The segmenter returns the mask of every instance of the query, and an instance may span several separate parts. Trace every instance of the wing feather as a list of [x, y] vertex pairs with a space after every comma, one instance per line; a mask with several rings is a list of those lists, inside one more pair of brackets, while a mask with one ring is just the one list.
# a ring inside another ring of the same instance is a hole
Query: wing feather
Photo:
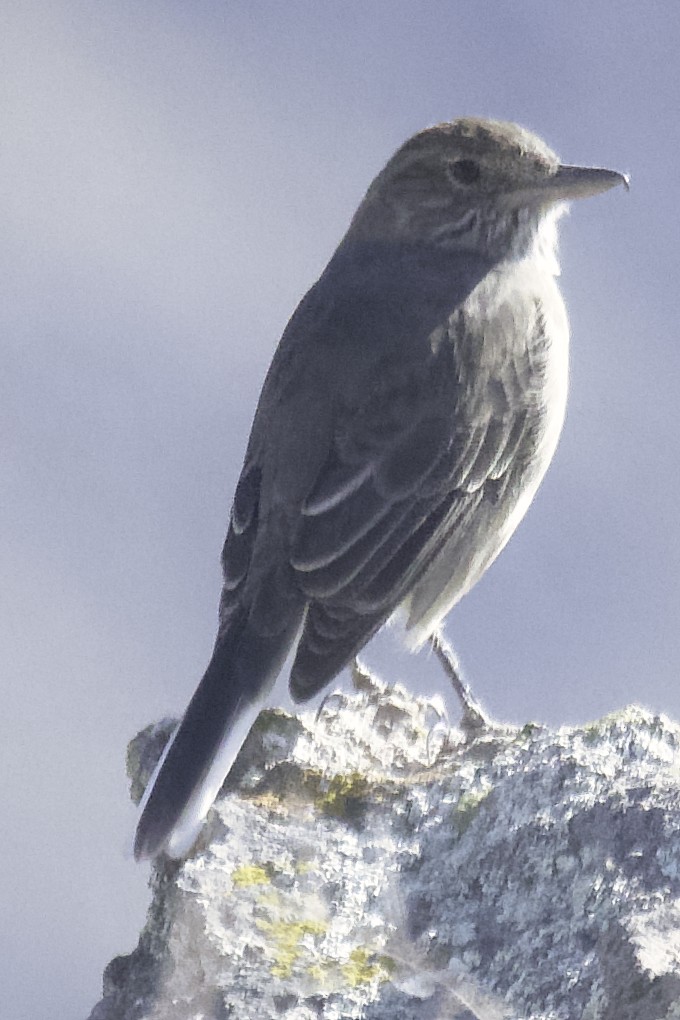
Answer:
[[[328, 555], [298, 578], [300, 585], [312, 601], [298, 646], [290, 680], [291, 693], [295, 699], [305, 699], [320, 690], [388, 618], [429, 565], [449, 533], [469, 527], [479, 503], [487, 496], [492, 501], [506, 479], [507, 469], [524, 429], [524, 417], [506, 407], [504, 414], [484, 420], [451, 437], [447, 448], [442, 442], [433, 443], [430, 462], [426, 470], [421, 459], [423, 430], [412, 426], [391, 449], [406, 461], [407, 468], [398, 473], [395, 462], [382, 476], [386, 488], [393, 492], [389, 510], [367, 522], [362, 520], [355, 492], [345, 500], [346, 525], [357, 537], [353, 544], [347, 544], [348, 531], [343, 532], [343, 547], [341, 551], [335, 536], [335, 556]], [[334, 543], [333, 527], [324, 528], [324, 541]], [[419, 445], [417, 450], [409, 451], [408, 439]], [[323, 515], [314, 518], [314, 527], [320, 525]], [[407, 490], [403, 484], [410, 474], [411, 484]], [[311, 533], [307, 531], [304, 539], [311, 545]], [[418, 463], [418, 471], [412, 471], [412, 463]]]
[[[271, 445], [264, 427], [254, 434], [248, 467], [238, 485], [224, 555], [225, 580], [224, 611], [229, 614], [242, 597], [260, 622], [271, 616], [273, 631], [277, 628], [277, 606], [292, 590], [308, 604], [291, 674], [291, 693], [304, 699], [323, 687], [373, 635], [427, 572], [444, 546], [451, 547], [500, 503], [514, 498], [513, 465], [535, 418], [532, 392], [533, 368], [515, 352], [509, 354], [503, 335], [473, 334], [463, 315], [452, 316], [445, 338], [425, 354], [383, 353], [375, 365], [367, 355], [364, 372], [350, 368], [336, 398], [325, 402], [324, 428], [311, 432], [304, 417], [297, 430], [286, 422], [288, 440], [271, 466], [266, 465]], [[260, 487], [268, 479], [267, 528], [259, 528]], [[314, 379], [322, 376], [324, 361], [304, 361], [296, 366]], [[269, 559], [264, 535], [274, 529], [275, 562]], [[281, 372], [293, 372], [294, 350], [287, 361], [281, 361]], [[486, 502], [488, 513], [478, 514], [481, 502]]]

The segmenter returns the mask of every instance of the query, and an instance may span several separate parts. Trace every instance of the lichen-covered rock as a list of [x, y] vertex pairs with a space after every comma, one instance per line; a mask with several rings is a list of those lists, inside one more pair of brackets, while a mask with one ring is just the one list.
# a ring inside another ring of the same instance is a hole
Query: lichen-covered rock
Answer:
[[[89, 1020], [332, 1020], [336, 1018], [407, 1020], [526, 1018], [533, 1020], [669, 1020], [680, 1017], [680, 727], [636, 707], [587, 727], [550, 732], [534, 726], [494, 731], [467, 746], [446, 730], [440, 708], [401, 689], [368, 684], [362, 694], [329, 697], [318, 716], [263, 712], [190, 857], [180, 864], [165, 861], [153, 868], [153, 903], [137, 950], [111, 962], [104, 976], [104, 996]], [[155, 728], [130, 756], [136, 793], [142, 787], [162, 743]], [[142, 747], [155, 739], [155, 754], [145, 754]]]

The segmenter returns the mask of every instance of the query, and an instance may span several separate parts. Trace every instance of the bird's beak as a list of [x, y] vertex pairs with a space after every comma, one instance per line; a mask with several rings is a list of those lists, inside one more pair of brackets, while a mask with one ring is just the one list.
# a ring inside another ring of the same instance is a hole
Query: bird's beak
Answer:
[[554, 174], [544, 180], [537, 189], [537, 196], [544, 196], [549, 202], [568, 200], [594, 196], [620, 184], [629, 190], [629, 179], [628, 175], [612, 170], [596, 167], [586, 167], [567, 165], [560, 165]]

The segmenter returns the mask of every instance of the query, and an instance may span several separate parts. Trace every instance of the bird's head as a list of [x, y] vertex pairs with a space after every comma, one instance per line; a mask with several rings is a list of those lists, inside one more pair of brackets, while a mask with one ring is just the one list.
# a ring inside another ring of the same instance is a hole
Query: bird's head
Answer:
[[624, 175], [608, 169], [562, 165], [554, 152], [537, 136], [516, 124], [473, 118], [464, 118], [425, 129], [404, 143], [373, 182], [355, 216], [348, 237], [408, 243], [432, 244], [449, 251], [473, 251], [494, 261], [527, 256], [543, 227], [548, 231], [567, 200], [595, 195], [628, 180]]

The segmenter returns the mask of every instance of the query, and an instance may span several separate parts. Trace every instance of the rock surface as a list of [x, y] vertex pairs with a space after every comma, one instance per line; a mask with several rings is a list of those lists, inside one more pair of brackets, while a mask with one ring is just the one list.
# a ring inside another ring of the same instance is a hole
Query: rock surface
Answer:
[[[317, 716], [264, 712], [249, 738], [191, 856], [183, 863], [161, 862], [152, 870], [153, 897], [146, 926], [133, 953], [111, 961], [104, 975], [104, 995], [89, 1020], [340, 1020], [431, 1020], [523, 1018], [534, 1020], [670, 1020], [680, 1016], [680, 726], [635, 707], [586, 727], [549, 731], [533, 726], [495, 731], [467, 746], [446, 728], [437, 704], [370, 683], [360, 695], [331, 695]], [[137, 798], [172, 725], [169, 721], [142, 732], [131, 745], [128, 765]]]

